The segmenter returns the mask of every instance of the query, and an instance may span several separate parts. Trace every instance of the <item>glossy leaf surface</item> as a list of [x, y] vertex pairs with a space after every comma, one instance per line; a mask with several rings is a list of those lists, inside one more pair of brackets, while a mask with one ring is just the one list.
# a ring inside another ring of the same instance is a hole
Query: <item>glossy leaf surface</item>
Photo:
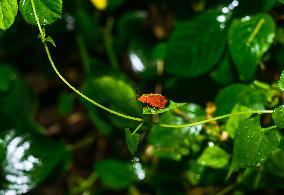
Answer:
[[227, 165], [227, 164], [229, 161], [230, 155], [225, 151], [221, 148], [217, 146], [214, 146], [210, 147], [210, 146], [206, 148], [201, 155], [197, 160], [198, 163], [204, 166], [208, 166], [214, 168], [222, 168]]
[[247, 119], [241, 122], [236, 132], [234, 143], [234, 147], [232, 160], [230, 170], [227, 176], [229, 176], [235, 171], [240, 168], [256, 166], [259, 163], [264, 163], [272, 151], [276, 150], [280, 142], [280, 137], [278, 134], [277, 129], [271, 130], [266, 132], [265, 130], [261, 128], [260, 123], [260, 115], [252, 118]]
[[19, 3], [19, 8], [22, 15], [26, 22], [33, 25], [37, 25], [35, 17], [33, 12], [32, 5], [32, 1], [34, 2], [36, 13], [38, 17], [39, 21], [41, 25], [45, 25], [50, 24], [57, 20], [57, 19], [61, 17], [62, 11], [62, 0], [21, 0]]
[[168, 42], [166, 62], [165, 70], [169, 73], [181, 76], [195, 77], [205, 73], [213, 67], [219, 59], [225, 47], [226, 39], [224, 40], [226, 23], [229, 16], [225, 14], [218, 10], [211, 10], [196, 17], [191, 20], [185, 22], [181, 22], [177, 23], [175, 29], [171, 35]]
[[284, 105], [283, 105], [281, 106], [280, 106], [274, 109], [273, 114], [272, 112], [272, 117], [275, 124], [279, 129], [283, 129], [284, 127]]
[[0, 29], [7, 30], [14, 22], [15, 18], [17, 14], [18, 9], [18, 5], [17, 0], [0, 0]]
[[229, 35], [228, 39], [230, 52], [233, 60], [239, 73], [241, 80], [250, 80], [256, 72], [259, 61], [260, 62], [263, 55], [269, 48], [273, 42], [275, 35], [275, 24], [271, 16], [267, 14], [263, 13], [252, 16], [247, 16], [240, 19], [235, 19], [230, 27], [229, 31]]

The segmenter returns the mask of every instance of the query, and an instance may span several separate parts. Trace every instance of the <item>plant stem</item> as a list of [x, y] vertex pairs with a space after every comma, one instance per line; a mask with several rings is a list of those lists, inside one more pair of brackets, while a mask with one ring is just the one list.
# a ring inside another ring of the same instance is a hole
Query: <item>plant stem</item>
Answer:
[[50, 63], [55, 72], [62, 81], [72, 90], [80, 96], [91, 103], [100, 108], [108, 112], [121, 117], [136, 121], [142, 121], [142, 119], [126, 115], [113, 110], [106, 107], [102, 105], [91, 99], [78, 90], [74, 87], [60, 74], [55, 65], [52, 58], [47, 44], [45, 39], [45, 35], [43, 30], [40, 24], [38, 16], [37, 16], [35, 7], [34, 0], [31, 0], [32, 7], [33, 11], [40, 33], [41, 40], [43, 44], [47, 55]]
[[267, 113], [271, 113], [274, 111], [272, 110], [264, 110], [260, 111], [251, 111], [241, 112], [233, 113], [225, 115], [224, 115], [217, 117], [205, 120], [193, 123], [190, 123], [177, 125], [171, 124], [173, 125], [167, 124], [159, 124], [159, 126], [170, 128], [181, 128], [190, 127], [198, 125], [207, 123], [209, 122], [218, 120], [230, 117], [231, 116], [243, 115], [248, 114], [256, 114]]
[[262, 129], [262, 132], [265, 133], [273, 129], [276, 129], [278, 127], [275, 125], [273, 126], [272, 126], [265, 128]]
[[142, 121], [137, 127], [132, 134], [133, 135], [140, 129], [144, 122]]

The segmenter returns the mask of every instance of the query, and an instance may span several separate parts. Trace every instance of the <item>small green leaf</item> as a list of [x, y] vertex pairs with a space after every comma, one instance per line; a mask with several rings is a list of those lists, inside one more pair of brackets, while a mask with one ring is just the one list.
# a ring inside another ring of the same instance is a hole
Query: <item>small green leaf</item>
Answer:
[[23, 131], [14, 129], [7, 131], [1, 131], [0, 138], [0, 144], [5, 145], [5, 154], [0, 168], [1, 172], [0, 179], [1, 180], [0, 187], [0, 194], [21, 194], [25, 193], [29, 191], [35, 187], [44, 180], [45, 180], [50, 173], [60, 161], [62, 156], [61, 156], [64, 152], [64, 144], [56, 142], [48, 138], [31, 131], [27, 134], [27, 130]]
[[275, 124], [279, 129], [283, 129], [284, 127], [284, 105], [283, 105], [281, 106], [280, 106], [274, 109], [273, 114], [272, 112], [272, 117]]
[[36, 13], [38, 18], [41, 25], [45, 25], [50, 24], [57, 20], [57, 19], [61, 17], [62, 11], [62, 0], [20, 0], [19, 4], [19, 8], [22, 15], [26, 22], [33, 25], [37, 25], [37, 23], [33, 12], [32, 5], [32, 1], [34, 2]]
[[17, 0], [0, 0], [0, 29], [7, 30], [14, 22], [15, 18], [17, 14], [18, 9], [18, 5]]
[[204, 166], [208, 166], [214, 168], [222, 168], [227, 165], [228, 161], [229, 161], [230, 155], [225, 151], [221, 148], [217, 146], [213, 146], [213, 147], [208, 146], [197, 160], [198, 163]]
[[167, 54], [165, 62], [165, 71], [169, 73], [181, 76], [196, 77], [209, 71], [217, 62], [221, 56], [224, 50], [226, 43], [226, 39], [224, 38], [226, 35], [226, 23], [229, 19], [229, 15], [223, 13], [218, 9], [208, 11], [188, 21], [178, 22], [177, 23], [173, 32], [170, 36], [168, 43], [167, 50]]
[[136, 152], [139, 142], [140, 137], [139, 134], [134, 133], [133, 135], [128, 128], [125, 129], [126, 143], [131, 154], [134, 155]]
[[262, 13], [252, 16], [247, 16], [240, 19], [236, 19], [233, 21], [229, 30], [229, 47], [232, 58], [240, 75], [241, 80], [250, 80], [256, 72], [258, 63], [260, 62], [263, 55], [269, 48], [273, 42], [275, 35], [275, 24], [272, 17], [266, 13]]
[[284, 92], [284, 71], [282, 71], [282, 72], [279, 82], [278, 80], [278, 84], [279, 88], [283, 91], [281, 92]]
[[115, 160], [103, 160], [105, 161], [101, 161], [96, 164], [96, 171], [98, 175], [101, 179], [104, 184], [114, 189], [119, 190], [127, 188], [128, 186], [138, 180], [134, 167], [129, 163]]
[[163, 109], [159, 109], [151, 107], [144, 107], [143, 110], [143, 114], [157, 114], [166, 112], [171, 110], [185, 105], [187, 103], [176, 103], [170, 100], [170, 101], [169, 105], [165, 108]]
[[45, 42], [46, 41], [50, 43], [55, 47], [56, 47], [56, 45], [52, 37], [48, 36], [49, 37], [45, 38]]
[[245, 120], [241, 122], [236, 132], [234, 141], [234, 145], [232, 161], [230, 169], [227, 178], [235, 171], [241, 168], [252, 167], [256, 166], [260, 163], [264, 163], [272, 151], [276, 150], [280, 143], [280, 136], [278, 135], [278, 131], [274, 130], [266, 131], [260, 127], [260, 116], [258, 116], [251, 118]]

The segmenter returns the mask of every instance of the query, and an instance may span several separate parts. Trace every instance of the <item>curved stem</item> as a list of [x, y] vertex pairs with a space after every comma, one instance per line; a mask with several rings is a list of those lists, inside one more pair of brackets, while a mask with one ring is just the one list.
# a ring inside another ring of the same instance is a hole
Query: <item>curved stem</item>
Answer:
[[234, 116], [248, 114], [256, 114], [267, 113], [271, 113], [274, 111], [272, 110], [264, 110], [260, 111], [249, 111], [233, 113], [225, 115], [224, 115], [217, 117], [205, 120], [193, 123], [182, 124], [180, 125], [159, 124], [159, 126], [170, 128], [181, 128], [190, 127], [198, 125], [207, 123], [209, 122], [218, 120], [230, 117], [230, 116]]
[[91, 103], [100, 108], [115, 115], [132, 120], [137, 121], [142, 121], [142, 119], [126, 115], [113, 110], [106, 107], [102, 105], [91, 99], [78, 90], [69, 83], [59, 72], [54, 63], [52, 58], [48, 47], [46, 42], [45, 35], [45, 34], [40, 24], [38, 16], [37, 16], [35, 7], [34, 0], [31, 0], [32, 7], [35, 18], [40, 32], [40, 36], [45, 49], [47, 55], [50, 63], [55, 72], [62, 81], [72, 90], [80, 96]]

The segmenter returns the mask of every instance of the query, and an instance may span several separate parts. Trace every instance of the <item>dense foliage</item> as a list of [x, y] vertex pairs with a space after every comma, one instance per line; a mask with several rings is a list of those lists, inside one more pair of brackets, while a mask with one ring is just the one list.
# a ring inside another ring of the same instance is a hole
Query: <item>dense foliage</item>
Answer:
[[[284, 112], [284, 13], [284, 0], [179, 0], [146, 0], [142, 1], [120, 0], [0, 0], [0, 118], [0, 194], [132, 194], [197, 194], [278, 194], [284, 191], [284, 146], [283, 142]], [[139, 95], [159, 92], [169, 99], [166, 107], [157, 108], [141, 104], [137, 99]]]

